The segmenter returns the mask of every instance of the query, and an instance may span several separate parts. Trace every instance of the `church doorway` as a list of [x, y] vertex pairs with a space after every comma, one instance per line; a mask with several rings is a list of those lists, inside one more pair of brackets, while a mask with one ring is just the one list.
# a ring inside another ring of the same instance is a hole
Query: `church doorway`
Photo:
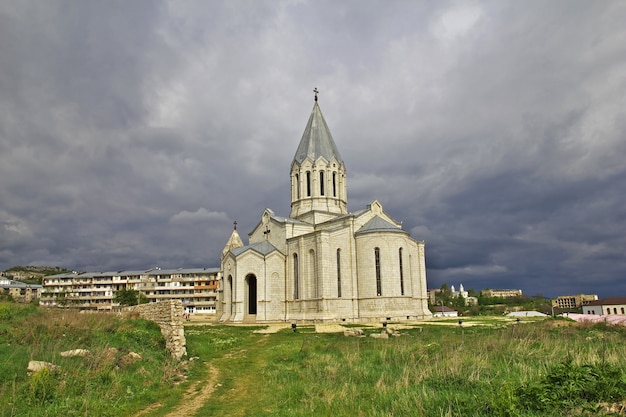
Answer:
[[248, 309], [247, 313], [250, 315], [257, 315], [257, 279], [255, 275], [251, 274], [246, 277], [247, 286], [248, 288], [247, 297], [248, 305]]

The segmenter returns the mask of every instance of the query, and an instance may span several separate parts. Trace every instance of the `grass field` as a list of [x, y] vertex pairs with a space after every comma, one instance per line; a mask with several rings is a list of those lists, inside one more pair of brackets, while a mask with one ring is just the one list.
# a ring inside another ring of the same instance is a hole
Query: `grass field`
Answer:
[[[254, 334], [251, 329], [230, 327], [197, 327], [187, 331], [189, 351], [214, 364], [221, 372], [220, 386], [199, 415], [271, 416], [513, 416], [611, 415], [610, 409], [618, 409], [626, 396], [626, 329], [581, 326], [562, 320], [505, 324], [498, 320], [483, 320], [476, 327], [467, 322], [460, 328], [455, 321], [448, 326], [423, 324], [399, 331], [400, 335], [389, 339], [346, 337], [342, 334], [317, 334], [307, 327], [296, 333], [286, 330], [273, 335]], [[380, 332], [381, 328], [365, 328], [365, 333]]]
[[[135, 415], [143, 409], [148, 416], [464, 416], [575, 416], [626, 415], [626, 328], [582, 325], [563, 320], [504, 322], [499, 318], [466, 319], [461, 327], [456, 320], [409, 325], [389, 324], [398, 334], [387, 339], [367, 337], [347, 337], [340, 333], [315, 333], [315, 326], [300, 325], [296, 334], [287, 328], [274, 333], [259, 333], [262, 327], [199, 325], [186, 327], [187, 349], [191, 362], [174, 363], [167, 358], [158, 327], [141, 320], [124, 321], [107, 315], [41, 311], [33, 307], [16, 317], [15, 307], [0, 309], [0, 416], [106, 416]], [[25, 371], [29, 359], [47, 360], [61, 366], [61, 371], [28, 376]], [[77, 348], [91, 349], [96, 354], [83, 358], [59, 358], [60, 351]], [[143, 359], [126, 365], [121, 359], [130, 350], [141, 354]], [[361, 326], [366, 335], [382, 331], [379, 325]], [[113, 346], [119, 350], [112, 358], [104, 353]], [[184, 407], [197, 398], [197, 407]]]

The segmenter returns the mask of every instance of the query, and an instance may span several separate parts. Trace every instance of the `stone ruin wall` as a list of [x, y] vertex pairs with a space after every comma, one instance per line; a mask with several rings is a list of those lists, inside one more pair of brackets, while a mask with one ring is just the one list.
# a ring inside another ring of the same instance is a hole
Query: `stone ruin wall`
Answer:
[[180, 359], [187, 354], [186, 349], [186, 341], [184, 333], [183, 320], [183, 314], [184, 310], [180, 300], [169, 300], [160, 302], [143, 304], [127, 307], [122, 310], [122, 314], [127, 314], [138, 313], [140, 317], [154, 322], [158, 324], [165, 339], [166, 348], [173, 358]]

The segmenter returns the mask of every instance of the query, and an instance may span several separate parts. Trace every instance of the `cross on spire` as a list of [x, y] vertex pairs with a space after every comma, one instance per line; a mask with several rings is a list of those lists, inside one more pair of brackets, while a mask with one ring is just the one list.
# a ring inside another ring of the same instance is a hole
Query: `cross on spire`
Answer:
[[236, 220], [233, 222], [234, 226], [234, 230], [237, 230], [237, 221]]
[[315, 94], [315, 98], [314, 96], [316, 103], [318, 100], [318, 94], [319, 92], [316, 86], [313, 91]]

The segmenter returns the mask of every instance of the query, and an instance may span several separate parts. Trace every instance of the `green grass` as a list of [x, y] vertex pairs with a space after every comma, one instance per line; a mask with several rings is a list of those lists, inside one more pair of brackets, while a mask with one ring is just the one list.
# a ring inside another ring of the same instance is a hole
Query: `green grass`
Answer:
[[[0, 416], [109, 416], [132, 415], [147, 404], [176, 395], [177, 391], [171, 389], [172, 385], [182, 380], [180, 365], [172, 361], [165, 351], [163, 338], [157, 325], [141, 319], [125, 320], [110, 314], [83, 314], [73, 311], [41, 310], [37, 307], [6, 303], [0, 305], [0, 409]], [[61, 367], [55, 371], [40, 371], [28, 376], [27, 367], [30, 360], [46, 361]], [[61, 357], [60, 352], [78, 348], [90, 350], [90, 355], [83, 357]], [[125, 356], [130, 352], [139, 353], [143, 358], [133, 362]]]
[[[205, 383], [216, 387], [196, 416], [425, 416], [429, 417], [476, 416], [577, 416], [624, 415], [605, 411], [608, 407], [626, 403], [626, 328], [580, 325], [564, 320], [523, 320], [519, 322], [484, 317], [458, 325], [458, 321], [421, 322], [400, 331], [400, 336], [383, 339], [314, 333], [314, 326], [299, 326], [296, 334], [289, 328], [274, 334], [254, 333], [260, 326], [189, 326], [185, 328], [188, 356], [200, 359], [176, 364], [167, 357], [162, 337], [156, 325], [142, 320], [124, 320], [112, 315], [40, 310], [36, 306], [0, 305], [0, 416], [117, 416], [132, 415], [154, 403], [161, 403], [147, 415], [162, 416], [181, 407], [184, 390], [199, 392]], [[30, 359], [49, 361], [61, 366], [61, 371], [26, 375], [26, 367]], [[83, 358], [60, 358], [60, 351], [76, 348], [89, 349], [96, 354]], [[141, 353], [142, 360], [126, 364], [122, 358], [129, 351]], [[380, 325], [361, 326], [367, 334], [380, 332]], [[208, 381], [208, 365], [219, 372], [216, 381]], [[112, 355], [106, 353], [111, 346], [120, 349]], [[189, 380], [180, 384], [183, 372]]]
[[403, 331], [401, 336], [384, 339], [345, 337], [341, 334], [305, 334], [286, 331], [271, 335], [255, 334], [246, 329], [219, 326], [196, 328], [187, 336], [189, 352], [211, 362], [221, 371], [220, 385], [209, 402], [198, 415], [313, 416], [535, 416], [602, 415], [602, 405], [626, 400], [626, 329], [580, 326], [551, 320], [503, 326], [502, 321], [494, 321], [489, 326], [461, 327], [426, 325]]

